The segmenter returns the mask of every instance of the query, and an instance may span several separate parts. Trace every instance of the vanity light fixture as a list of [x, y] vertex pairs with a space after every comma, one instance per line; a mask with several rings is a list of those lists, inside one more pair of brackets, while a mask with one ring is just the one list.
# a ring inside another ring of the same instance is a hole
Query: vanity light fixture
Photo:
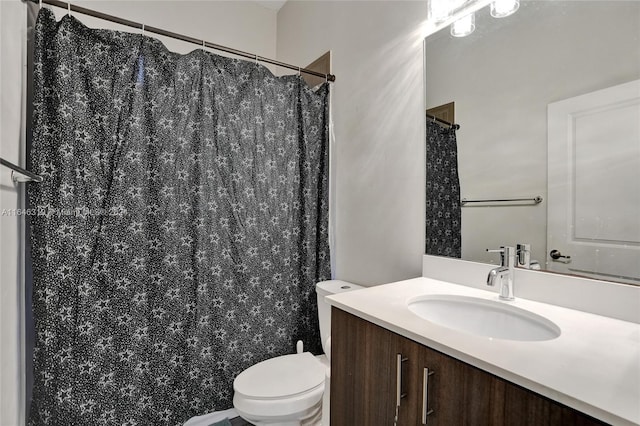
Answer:
[[503, 18], [509, 16], [514, 13], [518, 10], [520, 4], [520, 0], [494, 0], [490, 5], [490, 13], [492, 17], [497, 18]]
[[428, 0], [427, 4], [428, 10], [428, 20], [437, 23], [443, 22], [452, 17], [453, 14], [457, 12], [470, 3], [472, 3], [472, 0]]
[[475, 13], [471, 13], [454, 22], [451, 26], [450, 32], [452, 36], [457, 37], [464, 37], [470, 35], [475, 29]]

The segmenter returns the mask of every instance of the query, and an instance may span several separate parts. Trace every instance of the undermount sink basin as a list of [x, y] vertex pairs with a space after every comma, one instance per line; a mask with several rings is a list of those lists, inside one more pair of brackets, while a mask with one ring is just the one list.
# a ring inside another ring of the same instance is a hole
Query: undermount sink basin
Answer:
[[465, 296], [451, 295], [433, 295], [424, 296], [411, 300], [408, 304], [409, 310], [420, 317], [441, 326], [472, 334], [499, 339], [525, 341], [542, 341], [557, 338], [561, 333], [560, 328], [553, 322], [541, 316], [520, 308], [511, 305], [507, 302], [502, 302]]

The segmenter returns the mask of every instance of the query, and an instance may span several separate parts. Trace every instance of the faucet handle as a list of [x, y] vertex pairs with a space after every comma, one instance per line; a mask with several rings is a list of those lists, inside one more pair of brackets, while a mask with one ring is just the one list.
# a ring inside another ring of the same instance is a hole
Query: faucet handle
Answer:
[[486, 251], [486, 252], [493, 253], [500, 253], [500, 262], [501, 266], [504, 266], [505, 264], [504, 260], [505, 250], [504, 246], [503, 246], [499, 248], [501, 249], [491, 249], [487, 248]]
[[486, 251], [489, 252], [493, 252], [504, 253], [504, 251], [505, 251], [503, 246], [499, 249], [488, 249], [487, 247]]
[[509, 264], [516, 263], [510, 259], [515, 259], [516, 249], [511, 246], [502, 246], [498, 249], [486, 249], [487, 252], [500, 253], [501, 266], [509, 266]]

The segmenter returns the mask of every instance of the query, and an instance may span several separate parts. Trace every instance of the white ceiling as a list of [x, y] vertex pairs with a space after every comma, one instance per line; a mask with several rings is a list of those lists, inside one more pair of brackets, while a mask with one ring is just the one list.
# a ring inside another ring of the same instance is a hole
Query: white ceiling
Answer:
[[266, 8], [278, 11], [286, 2], [288, 0], [254, 0], [254, 2]]

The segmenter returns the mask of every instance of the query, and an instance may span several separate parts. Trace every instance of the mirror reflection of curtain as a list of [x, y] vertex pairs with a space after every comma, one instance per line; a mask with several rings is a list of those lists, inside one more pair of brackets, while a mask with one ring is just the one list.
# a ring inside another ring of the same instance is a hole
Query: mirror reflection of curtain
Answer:
[[461, 219], [460, 188], [458, 172], [456, 128], [447, 128], [431, 120], [427, 120], [426, 135], [426, 254], [461, 258]]

